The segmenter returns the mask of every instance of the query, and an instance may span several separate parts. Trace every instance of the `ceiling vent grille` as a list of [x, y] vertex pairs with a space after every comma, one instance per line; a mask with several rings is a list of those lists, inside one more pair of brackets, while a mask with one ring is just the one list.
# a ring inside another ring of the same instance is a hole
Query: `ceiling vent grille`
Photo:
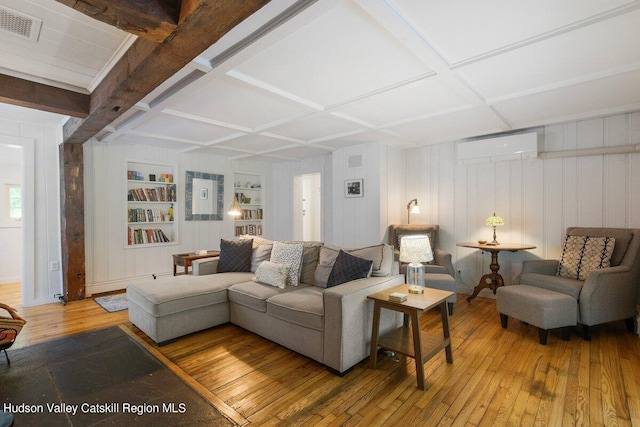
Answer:
[[2, 30], [37, 43], [39, 37], [42, 21], [36, 18], [26, 15], [5, 7], [0, 7], [0, 30]]

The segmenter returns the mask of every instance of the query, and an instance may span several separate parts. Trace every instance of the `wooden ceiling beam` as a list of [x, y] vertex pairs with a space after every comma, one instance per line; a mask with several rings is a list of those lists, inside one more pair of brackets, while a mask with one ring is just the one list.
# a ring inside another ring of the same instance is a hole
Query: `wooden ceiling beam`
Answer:
[[270, 1], [268, 0], [202, 0], [198, 2], [190, 2], [189, 15], [180, 17], [180, 23], [166, 40], [160, 44], [139, 37], [91, 94], [90, 113], [85, 120], [71, 119], [64, 125], [63, 133], [65, 142], [76, 143], [83, 143], [95, 135], [163, 83], [241, 22]]
[[176, 28], [180, 15], [180, 0], [137, 0], [133, 1], [119, 0], [55, 0], [92, 18], [143, 38], [157, 42], [163, 42]]
[[0, 102], [75, 117], [83, 119], [89, 115], [90, 111], [90, 96], [88, 95], [42, 84], [6, 75], [0, 74]]

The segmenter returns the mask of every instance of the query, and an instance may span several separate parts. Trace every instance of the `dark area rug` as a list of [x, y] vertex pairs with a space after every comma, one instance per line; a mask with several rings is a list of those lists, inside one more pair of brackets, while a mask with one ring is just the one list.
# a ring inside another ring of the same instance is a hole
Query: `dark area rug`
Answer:
[[131, 425], [176, 426], [229, 426], [234, 425], [150, 353], [117, 326], [101, 330], [58, 339], [24, 348], [9, 350], [11, 365], [7, 364], [3, 354], [0, 360], [0, 410], [12, 409], [15, 419], [14, 426], [81, 426], [104, 425], [127, 426]]

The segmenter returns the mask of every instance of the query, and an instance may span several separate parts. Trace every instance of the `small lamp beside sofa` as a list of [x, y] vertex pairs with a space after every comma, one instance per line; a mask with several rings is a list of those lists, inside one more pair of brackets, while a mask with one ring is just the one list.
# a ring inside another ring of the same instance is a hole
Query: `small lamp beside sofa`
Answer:
[[453, 306], [457, 299], [456, 292], [465, 292], [469, 291], [465, 287], [461, 285], [455, 277], [455, 272], [452, 262], [452, 257], [450, 253], [438, 248], [438, 240], [439, 226], [435, 224], [393, 224], [389, 226], [388, 237], [388, 244], [394, 248], [395, 260], [400, 262], [400, 273], [407, 275], [407, 268], [408, 264], [400, 260], [401, 246], [402, 237], [416, 235], [427, 235], [431, 246], [431, 250], [433, 254], [433, 260], [423, 264], [424, 274], [424, 286], [428, 288], [434, 288], [454, 292], [454, 295], [447, 299], [449, 315], [453, 315]]

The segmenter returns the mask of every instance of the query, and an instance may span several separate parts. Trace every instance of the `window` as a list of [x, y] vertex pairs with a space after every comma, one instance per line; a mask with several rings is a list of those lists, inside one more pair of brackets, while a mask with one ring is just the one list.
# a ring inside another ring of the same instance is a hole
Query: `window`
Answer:
[[20, 185], [8, 184], [7, 187], [8, 187], [9, 203], [9, 217], [14, 220], [19, 221], [22, 219], [22, 194]]

